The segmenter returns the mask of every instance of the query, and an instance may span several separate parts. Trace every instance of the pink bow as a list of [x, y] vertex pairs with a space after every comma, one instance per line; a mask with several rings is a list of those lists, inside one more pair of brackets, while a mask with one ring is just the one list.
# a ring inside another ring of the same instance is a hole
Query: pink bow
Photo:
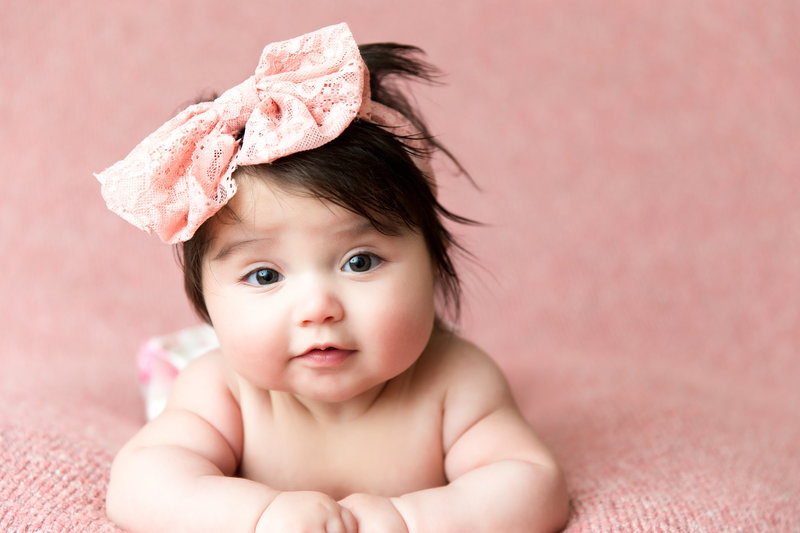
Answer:
[[[136, 146], [127, 157], [97, 175], [107, 207], [147, 233], [155, 233], [166, 243], [187, 241], [200, 225], [217, 212], [237, 191], [231, 175], [237, 166], [271, 162], [282, 156], [318, 147], [335, 138], [357, 117], [400, 125], [408, 122], [397, 112], [370, 100], [368, 74], [357, 45], [346, 24], [338, 24], [289, 40], [268, 45], [264, 50], [254, 76], [226, 92], [214, 101], [192, 105], [166, 123]], [[245, 134], [240, 144], [235, 138], [244, 128]]]

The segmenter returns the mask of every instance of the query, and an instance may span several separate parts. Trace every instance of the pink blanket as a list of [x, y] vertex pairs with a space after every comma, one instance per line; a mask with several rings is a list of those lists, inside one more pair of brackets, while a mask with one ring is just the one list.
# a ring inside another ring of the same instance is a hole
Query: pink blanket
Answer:
[[229, 87], [247, 75], [263, 44], [346, 19], [359, 41], [388, 40], [418, 44], [446, 71], [446, 86], [420, 89], [419, 100], [434, 130], [472, 172], [483, 191], [477, 191], [442, 170], [441, 198], [452, 210], [487, 222], [486, 228], [458, 229], [479, 263], [462, 262], [468, 287], [463, 329], [494, 356], [507, 373], [526, 416], [555, 451], [566, 470], [574, 507], [568, 532], [599, 531], [800, 531], [800, 151], [799, 10], [790, 2], [597, 2], [506, 2], [409, 0], [401, 3], [294, 1], [281, 12], [271, 2], [190, 2], [113, 3], [10, 0], [0, 16], [0, 159], [4, 181], [0, 201], [0, 332], [0, 531], [115, 531], [102, 512], [109, 466], [114, 453], [145, 419], [134, 356], [145, 338], [194, 324], [170, 250], [107, 212], [91, 174], [123, 156], [136, 142], [203, 90]]

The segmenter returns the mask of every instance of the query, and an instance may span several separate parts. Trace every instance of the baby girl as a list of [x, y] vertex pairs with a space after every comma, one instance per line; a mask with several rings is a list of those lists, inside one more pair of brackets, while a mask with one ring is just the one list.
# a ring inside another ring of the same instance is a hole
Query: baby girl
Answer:
[[158, 129], [124, 159], [98, 175], [108, 207], [137, 226], [181, 247], [187, 294], [200, 315], [215, 329], [220, 347], [194, 360], [175, 380], [166, 408], [125, 445], [113, 462], [106, 511], [117, 524], [135, 531], [380, 532], [416, 533], [553, 531], [566, 524], [568, 499], [560, 468], [516, 407], [506, 381], [490, 358], [439, 319], [444, 308], [458, 308], [459, 284], [450, 254], [457, 245], [443, 222], [466, 222], [439, 204], [429, 156], [443, 150], [391, 80], [398, 77], [429, 78], [431, 71], [412, 46], [381, 44], [358, 47], [345, 24], [266, 46], [254, 76], [210, 102], [194, 104]]

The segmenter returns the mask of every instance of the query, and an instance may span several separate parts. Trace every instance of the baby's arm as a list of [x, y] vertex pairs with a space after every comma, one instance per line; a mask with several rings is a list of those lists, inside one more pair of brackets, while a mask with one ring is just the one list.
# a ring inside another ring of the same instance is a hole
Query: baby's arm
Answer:
[[209, 354], [191, 364], [177, 379], [165, 411], [139, 431], [120, 451], [113, 463], [107, 496], [107, 513], [114, 522], [132, 531], [247, 531], [290, 531], [282, 528], [283, 524], [323, 524], [312, 530], [326, 531], [324, 524], [340, 522], [340, 531], [355, 531], [355, 522], [351, 514], [326, 495], [318, 493], [282, 493], [256, 482], [234, 477], [240, 459], [242, 444], [242, 427], [239, 407], [223, 378], [224, 368], [219, 357]]
[[[390, 499], [410, 533], [487, 532], [522, 533], [554, 531], [564, 527], [568, 516], [568, 497], [562, 475], [554, 459], [519, 413], [504, 377], [489, 358], [468, 343], [459, 342], [457, 357], [442, 370], [450, 375], [444, 414], [445, 471], [449, 484], [443, 487], [419, 491]], [[351, 508], [358, 518], [367, 511], [370, 499], [359, 496], [354, 500], [348, 499], [341, 502]], [[391, 507], [379, 507], [373, 503], [372, 513], [382, 512], [386, 520], [391, 520]]]

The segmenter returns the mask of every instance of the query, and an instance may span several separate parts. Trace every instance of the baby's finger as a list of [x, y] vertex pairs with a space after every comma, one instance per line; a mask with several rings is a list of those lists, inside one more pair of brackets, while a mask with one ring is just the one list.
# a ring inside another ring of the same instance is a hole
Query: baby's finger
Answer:
[[358, 523], [354, 516], [348, 509], [341, 507], [339, 516], [329, 519], [326, 525], [325, 530], [326, 533], [358, 533]]
[[345, 527], [345, 533], [358, 533], [358, 523], [354, 515], [348, 508], [342, 507], [342, 520]]

